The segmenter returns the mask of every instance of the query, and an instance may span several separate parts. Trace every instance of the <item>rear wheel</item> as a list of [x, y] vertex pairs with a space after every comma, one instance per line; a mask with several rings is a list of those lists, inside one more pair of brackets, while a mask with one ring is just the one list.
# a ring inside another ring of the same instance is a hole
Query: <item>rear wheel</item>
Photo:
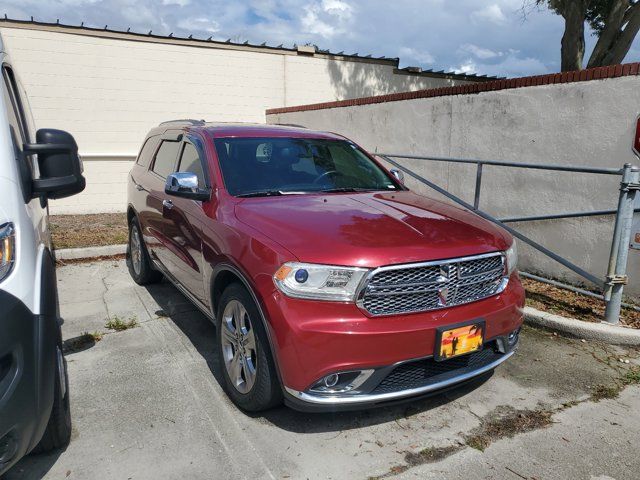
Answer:
[[129, 231], [129, 240], [127, 250], [127, 265], [131, 276], [136, 283], [140, 285], [144, 285], [159, 282], [162, 278], [162, 274], [156, 270], [153, 269], [150, 258], [143, 239], [139, 223], [135, 216], [130, 222]]
[[43, 453], [56, 449], [65, 447], [69, 444], [71, 435], [71, 419], [69, 395], [67, 367], [62, 351], [61, 346], [57, 344], [56, 351], [56, 373], [54, 385], [54, 400], [50, 417], [45, 431], [42, 438], [39, 443], [34, 449], [34, 453]]
[[282, 392], [279, 384], [266, 333], [259, 317], [259, 312], [251, 296], [243, 286], [233, 283], [225, 289], [218, 303], [218, 309], [216, 317], [216, 343], [219, 362], [224, 379], [225, 391], [234, 403], [243, 410], [255, 412], [268, 409], [282, 402]]

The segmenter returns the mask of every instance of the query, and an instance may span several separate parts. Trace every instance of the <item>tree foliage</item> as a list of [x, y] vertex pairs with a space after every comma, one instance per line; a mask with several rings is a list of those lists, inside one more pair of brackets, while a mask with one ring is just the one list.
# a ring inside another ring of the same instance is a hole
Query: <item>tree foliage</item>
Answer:
[[585, 24], [589, 25], [598, 39], [587, 65], [588, 68], [621, 63], [628, 52], [640, 28], [640, 0], [534, 0], [538, 6], [546, 6], [565, 19], [565, 30], [561, 44], [562, 71], [582, 69], [585, 51]]

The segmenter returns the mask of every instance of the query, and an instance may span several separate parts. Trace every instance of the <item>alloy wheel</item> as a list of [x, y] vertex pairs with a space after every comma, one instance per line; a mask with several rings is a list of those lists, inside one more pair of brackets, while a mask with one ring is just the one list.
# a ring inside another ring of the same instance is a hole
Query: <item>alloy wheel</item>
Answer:
[[223, 360], [229, 377], [235, 389], [242, 394], [248, 393], [252, 388], [256, 379], [257, 356], [255, 336], [247, 310], [238, 300], [231, 300], [225, 307], [222, 318], [220, 340], [221, 338]]
[[140, 274], [142, 266], [142, 244], [139, 231], [136, 225], [133, 225], [131, 229], [130, 249], [130, 253], [132, 265], [135, 272], [138, 276]]

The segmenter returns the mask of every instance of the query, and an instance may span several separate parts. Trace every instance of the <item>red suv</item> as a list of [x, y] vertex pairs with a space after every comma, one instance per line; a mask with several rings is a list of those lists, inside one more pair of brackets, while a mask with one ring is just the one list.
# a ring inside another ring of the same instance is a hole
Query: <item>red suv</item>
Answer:
[[360, 408], [413, 398], [460, 383], [494, 369], [514, 353], [523, 316], [524, 292], [516, 270], [516, 246], [508, 233], [472, 212], [412, 193], [403, 184], [398, 172], [388, 171], [360, 146], [339, 135], [286, 126], [208, 123], [188, 120], [163, 123], [149, 133], [129, 177], [128, 200], [130, 235], [127, 259], [132, 278], [141, 285], [167, 278], [217, 325], [216, 350], [227, 394], [237, 406], [248, 411], [260, 411], [282, 402], [301, 410]]

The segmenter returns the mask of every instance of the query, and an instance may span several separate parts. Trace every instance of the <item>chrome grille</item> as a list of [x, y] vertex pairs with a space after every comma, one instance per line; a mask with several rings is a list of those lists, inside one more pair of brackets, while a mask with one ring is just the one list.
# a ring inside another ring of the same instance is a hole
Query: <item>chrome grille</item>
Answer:
[[399, 266], [383, 267], [373, 272], [360, 292], [358, 304], [372, 315], [387, 315], [420, 312], [439, 309], [471, 302], [497, 294], [503, 283], [505, 268], [503, 254], [496, 253], [443, 261]]

